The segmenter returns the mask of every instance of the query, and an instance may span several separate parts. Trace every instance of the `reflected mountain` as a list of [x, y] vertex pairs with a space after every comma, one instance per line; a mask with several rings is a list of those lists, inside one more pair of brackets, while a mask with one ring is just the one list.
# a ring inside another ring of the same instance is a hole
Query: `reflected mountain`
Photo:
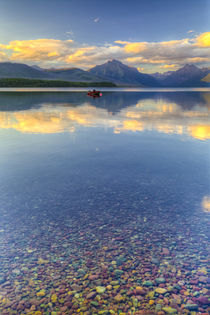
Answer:
[[36, 107], [40, 107], [44, 104], [52, 104], [75, 107], [87, 102], [91, 105], [99, 108], [103, 108], [114, 114], [119, 112], [124, 108], [138, 104], [138, 102], [145, 100], [163, 100], [167, 103], [174, 103], [186, 110], [195, 106], [209, 106], [210, 102], [210, 93], [206, 92], [134, 92], [130, 93], [124, 92], [103, 92], [103, 97], [97, 98], [93, 98], [87, 97], [86, 92], [61, 92], [57, 93], [53, 92], [0, 92], [0, 111], [14, 111], [25, 110]]
[[2, 93], [0, 97], [0, 128], [5, 129], [11, 128], [24, 133], [46, 133], [75, 132], [78, 128], [87, 127], [111, 128], [114, 133], [153, 131], [160, 133], [172, 134], [187, 135], [200, 140], [204, 140], [210, 138], [210, 127], [209, 122], [210, 110], [210, 93], [206, 92], [105, 92], [101, 98], [88, 98], [85, 93], [76, 92], [68, 93], [18, 93]]

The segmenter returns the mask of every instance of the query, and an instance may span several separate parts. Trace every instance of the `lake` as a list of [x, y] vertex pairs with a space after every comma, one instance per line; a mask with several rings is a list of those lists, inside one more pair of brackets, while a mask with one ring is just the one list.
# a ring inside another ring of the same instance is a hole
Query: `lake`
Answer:
[[101, 98], [87, 97], [85, 89], [75, 91], [59, 89], [51, 91], [6, 89], [0, 92], [0, 139], [1, 143], [0, 170], [0, 314], [10, 314], [85, 314], [208, 314], [209, 308], [208, 291], [210, 287], [210, 279], [208, 273], [210, 193], [210, 89], [160, 89], [104, 90]]

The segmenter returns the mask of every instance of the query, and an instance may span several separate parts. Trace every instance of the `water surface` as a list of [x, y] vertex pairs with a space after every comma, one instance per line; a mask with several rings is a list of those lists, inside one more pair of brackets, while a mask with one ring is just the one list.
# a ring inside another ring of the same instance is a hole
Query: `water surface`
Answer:
[[0, 314], [119, 314], [156, 314], [160, 311], [188, 314], [192, 311], [198, 314], [208, 313], [208, 302], [207, 298], [209, 283], [207, 272], [210, 195], [209, 183], [210, 133], [209, 115], [210, 107], [210, 95], [208, 91], [189, 90], [145, 91], [104, 91], [102, 97], [93, 99], [86, 96], [86, 92], [0, 92], [0, 138], [1, 144], [0, 167], [0, 256]]

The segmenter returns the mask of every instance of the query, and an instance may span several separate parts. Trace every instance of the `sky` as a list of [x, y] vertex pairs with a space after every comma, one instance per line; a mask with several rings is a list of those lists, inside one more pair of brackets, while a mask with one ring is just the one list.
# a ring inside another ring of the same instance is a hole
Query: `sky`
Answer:
[[117, 59], [130, 66], [136, 67], [142, 72], [162, 72], [170, 70], [175, 70], [187, 63], [192, 63], [201, 67], [210, 67], [210, 0], [105, 0], [8, 0], [0, 0], [0, 61], [19, 62], [48, 68], [75, 67], [86, 69], [113, 59]]

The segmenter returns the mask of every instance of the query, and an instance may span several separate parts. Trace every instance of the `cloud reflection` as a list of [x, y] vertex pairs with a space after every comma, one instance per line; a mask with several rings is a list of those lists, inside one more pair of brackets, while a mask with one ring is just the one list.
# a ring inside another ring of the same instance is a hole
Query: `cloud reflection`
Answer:
[[205, 212], [210, 212], [210, 196], [204, 196], [203, 200], [202, 201], [202, 207]]
[[140, 99], [135, 105], [124, 108], [112, 115], [106, 109], [96, 107], [87, 102], [79, 106], [74, 107], [70, 104], [43, 104], [41, 108], [32, 108], [29, 110], [0, 112], [0, 129], [9, 129], [11, 128], [24, 133], [42, 133], [47, 134], [65, 132], [75, 132], [81, 126], [94, 128], [92, 127], [112, 128], [114, 133], [131, 132], [155, 131], [160, 133], [171, 134], [187, 135], [199, 140], [203, 140], [210, 139], [209, 106], [202, 107], [196, 106], [193, 108], [184, 109], [175, 103], [166, 101], [162, 99]]

